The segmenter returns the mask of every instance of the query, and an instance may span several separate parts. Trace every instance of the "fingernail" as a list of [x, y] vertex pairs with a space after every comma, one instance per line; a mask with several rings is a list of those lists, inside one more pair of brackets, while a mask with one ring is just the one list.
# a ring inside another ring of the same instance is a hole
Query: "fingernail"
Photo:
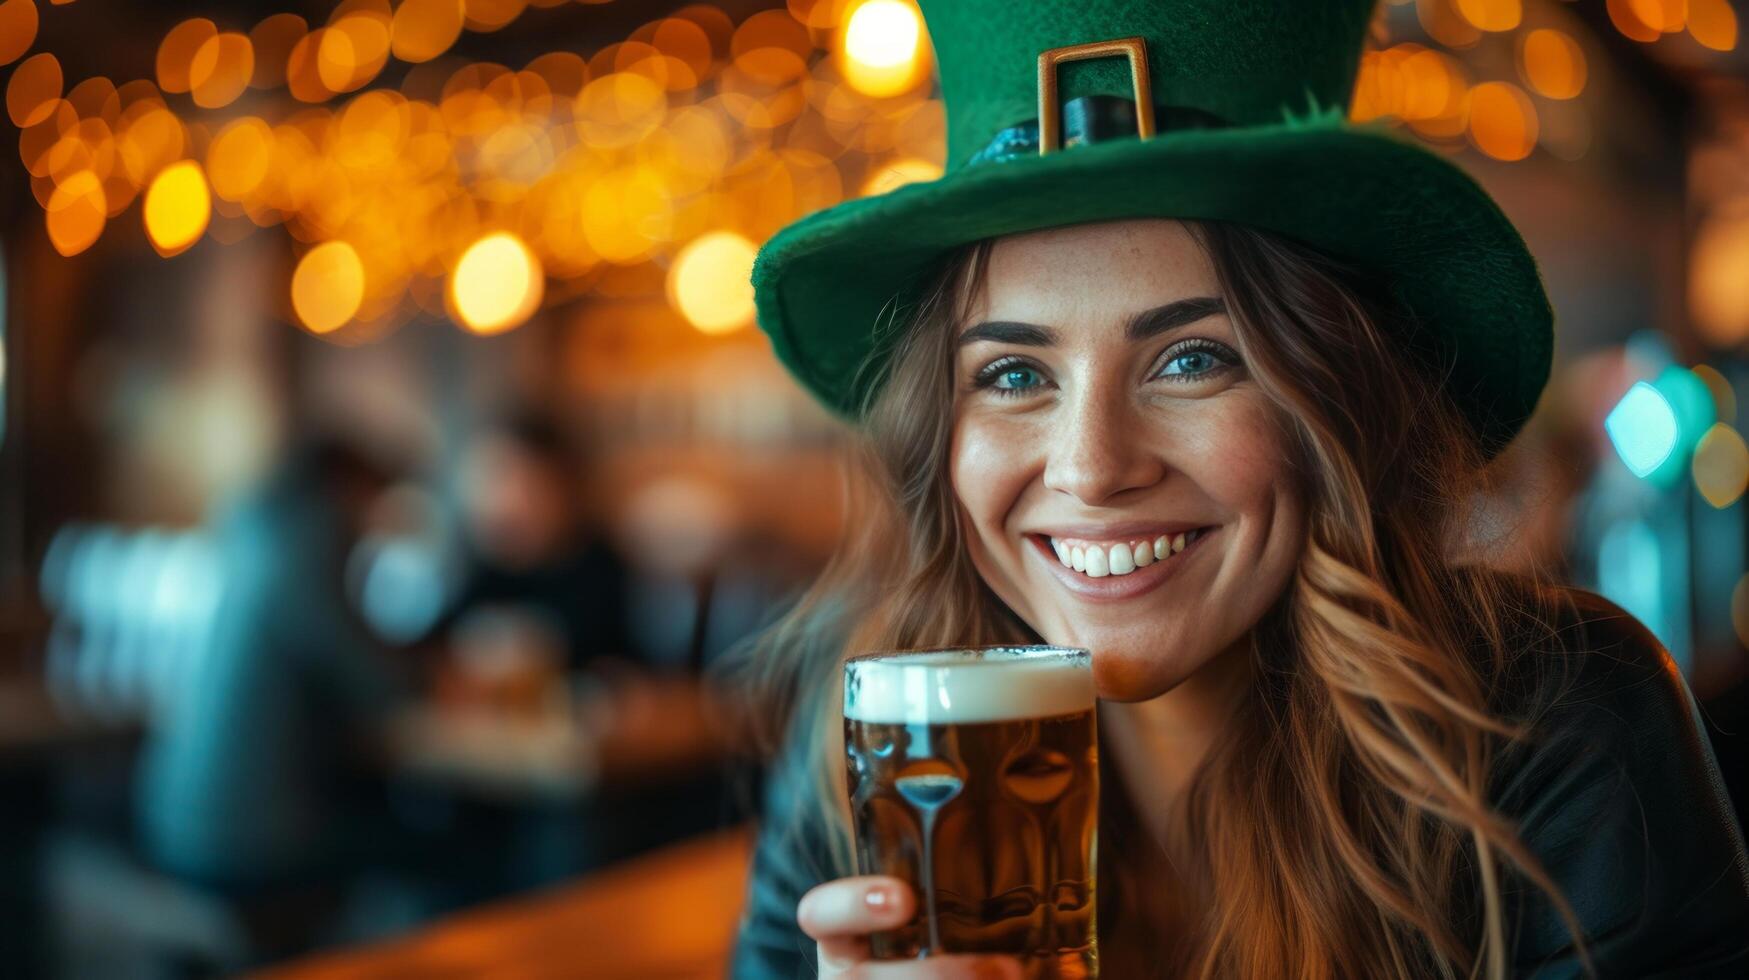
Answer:
[[864, 898], [866, 905], [872, 910], [884, 910], [891, 907], [894, 903], [894, 897], [888, 887], [873, 887], [866, 892]]

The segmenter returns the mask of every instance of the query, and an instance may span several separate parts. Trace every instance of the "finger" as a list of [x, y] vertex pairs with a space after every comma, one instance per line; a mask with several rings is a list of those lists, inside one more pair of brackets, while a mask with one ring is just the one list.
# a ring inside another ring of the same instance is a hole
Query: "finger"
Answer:
[[850, 980], [1021, 980], [1023, 973], [1020, 963], [1012, 957], [998, 956], [948, 955], [915, 960], [867, 961], [859, 963], [840, 976]]
[[866, 934], [896, 927], [911, 919], [915, 904], [911, 889], [900, 879], [889, 876], [860, 876], [831, 881], [811, 889], [798, 904], [797, 920], [803, 931], [819, 943], [823, 972], [828, 961], [841, 966], [866, 957]]
[[843, 936], [861, 935], [902, 925], [913, 916], [915, 902], [910, 888], [903, 880], [890, 876], [860, 876], [833, 880], [817, 886], [806, 893], [798, 904], [797, 920], [804, 932], [817, 940]]

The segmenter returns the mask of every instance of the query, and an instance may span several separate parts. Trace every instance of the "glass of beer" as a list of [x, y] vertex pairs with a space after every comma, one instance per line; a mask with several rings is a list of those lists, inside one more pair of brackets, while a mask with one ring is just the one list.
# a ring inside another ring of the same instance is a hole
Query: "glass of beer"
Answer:
[[904, 927], [871, 937], [871, 953], [877, 959], [911, 958], [938, 953], [1002, 953], [1020, 958], [1029, 977], [1097, 977], [1095, 886], [1098, 777], [1095, 701], [1089, 654], [1085, 650], [1033, 646], [959, 649], [872, 654], [851, 659], [846, 665], [844, 720], [849, 789], [859, 873], [899, 876], [917, 893], [917, 914]]

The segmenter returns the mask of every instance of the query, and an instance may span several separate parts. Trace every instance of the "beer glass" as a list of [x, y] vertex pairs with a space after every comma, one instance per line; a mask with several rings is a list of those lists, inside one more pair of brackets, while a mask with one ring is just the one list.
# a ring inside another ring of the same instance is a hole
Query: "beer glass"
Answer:
[[870, 654], [846, 663], [844, 722], [849, 787], [859, 874], [893, 875], [913, 886], [918, 914], [902, 928], [871, 937], [871, 953], [877, 959], [911, 958], [936, 953], [1000, 953], [1020, 957], [1028, 977], [1097, 977], [1095, 882], [1098, 776], [1094, 689], [1088, 651], [1039, 646], [960, 649]]

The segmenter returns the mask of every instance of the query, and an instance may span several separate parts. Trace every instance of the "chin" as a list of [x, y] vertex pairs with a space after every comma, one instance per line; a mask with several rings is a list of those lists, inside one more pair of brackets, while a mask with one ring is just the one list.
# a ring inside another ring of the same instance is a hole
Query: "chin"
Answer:
[[1101, 652], [1096, 649], [1093, 654], [1093, 671], [1097, 697], [1108, 701], [1129, 702], [1145, 701], [1161, 696], [1179, 685], [1191, 673], [1134, 653]]
[[1132, 635], [1114, 635], [1107, 631], [1081, 631], [1071, 645], [1088, 648], [1092, 655], [1092, 667], [1096, 691], [1099, 697], [1106, 700], [1127, 702], [1148, 700], [1168, 692], [1196, 671], [1209, 657], [1199, 656], [1194, 644], [1170, 640], [1148, 640]]

